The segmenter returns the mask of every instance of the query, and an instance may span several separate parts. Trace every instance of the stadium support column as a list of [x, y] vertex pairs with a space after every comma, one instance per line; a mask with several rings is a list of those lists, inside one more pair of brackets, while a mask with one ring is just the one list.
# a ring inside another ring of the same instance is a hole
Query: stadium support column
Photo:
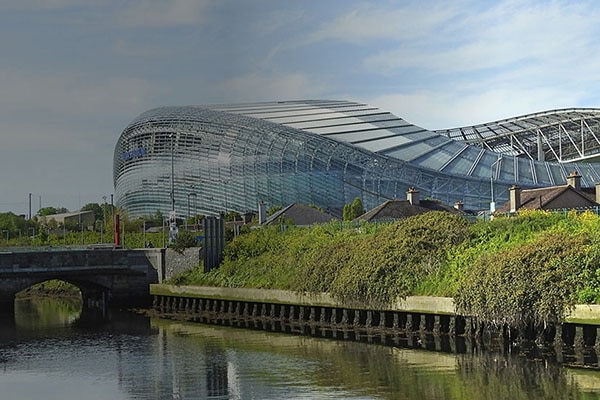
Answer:
[[538, 128], [537, 137], [537, 160], [540, 161], [544, 161], [545, 159], [545, 154], [544, 156], [542, 137], [541, 132]]

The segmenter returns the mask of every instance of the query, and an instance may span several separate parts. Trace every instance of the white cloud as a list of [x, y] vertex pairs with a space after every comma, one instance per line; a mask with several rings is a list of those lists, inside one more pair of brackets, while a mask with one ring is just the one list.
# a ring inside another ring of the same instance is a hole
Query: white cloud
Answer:
[[338, 17], [334, 21], [323, 24], [320, 28], [309, 36], [308, 41], [313, 42], [328, 40], [335, 40], [344, 42], [361, 44], [373, 40], [390, 40], [397, 41], [414, 40], [428, 35], [440, 26], [445, 24], [457, 14], [455, 3], [445, 2], [434, 3], [424, 2], [405, 3], [401, 2], [402, 6], [388, 8], [379, 3], [369, 3], [360, 5]]
[[441, 27], [429, 26], [419, 43], [401, 41], [390, 49], [380, 51], [365, 60], [365, 64], [372, 71], [391, 71], [408, 68], [420, 68], [441, 73], [462, 72], [509, 67], [522, 62], [529, 62], [551, 66], [572, 65], [574, 59], [582, 61], [597, 58], [596, 43], [589, 37], [592, 31], [598, 33], [597, 25], [598, 13], [583, 6], [573, 6], [569, 3], [543, 3], [515, 2], [507, 1], [483, 12], [467, 15], [452, 21], [445, 21], [450, 25]]
[[473, 92], [461, 95], [455, 93], [440, 91], [424, 91], [408, 94], [396, 94], [377, 96], [369, 99], [368, 103], [377, 106], [382, 109], [387, 110], [413, 124], [432, 130], [474, 125], [546, 110], [569, 107], [577, 103], [578, 93], [565, 96], [565, 92], [548, 87], [535, 88], [537, 89], [491, 88], [478, 92]]

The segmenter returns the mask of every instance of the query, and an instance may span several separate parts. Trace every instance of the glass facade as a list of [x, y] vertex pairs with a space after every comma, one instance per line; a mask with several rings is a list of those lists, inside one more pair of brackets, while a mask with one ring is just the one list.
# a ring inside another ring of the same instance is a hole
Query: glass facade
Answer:
[[492, 182], [496, 202], [508, 201], [508, 187], [516, 183], [524, 188], [546, 186], [565, 183], [567, 174], [576, 170], [582, 175], [582, 186], [591, 186], [600, 181], [600, 164], [546, 162], [507, 153], [497, 152], [413, 125], [389, 113], [364, 104], [342, 101], [288, 101], [231, 105], [164, 107], [147, 111], [131, 122], [119, 137], [115, 150], [113, 167], [116, 202], [133, 217], [152, 215], [159, 211], [166, 215], [173, 209], [179, 218], [197, 214], [212, 215], [232, 210], [239, 212], [255, 211], [262, 200], [270, 207], [298, 202], [313, 205], [340, 216], [344, 205], [360, 196], [367, 210], [389, 199], [405, 199], [409, 186], [421, 191], [421, 198], [434, 198], [450, 204], [461, 200], [468, 209], [476, 210], [489, 208]]

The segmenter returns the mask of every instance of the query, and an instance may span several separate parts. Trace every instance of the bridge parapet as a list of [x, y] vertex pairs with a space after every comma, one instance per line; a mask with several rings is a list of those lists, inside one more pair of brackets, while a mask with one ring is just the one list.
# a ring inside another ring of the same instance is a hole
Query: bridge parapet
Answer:
[[71, 249], [32, 251], [4, 252], [0, 253], [0, 302], [9, 307], [13, 304], [16, 293], [34, 284], [53, 279], [59, 279], [73, 284], [81, 290], [84, 302], [102, 299], [102, 303], [108, 306], [135, 307], [150, 305], [149, 284], [162, 282], [164, 275], [164, 249], [114, 249], [100, 248], [98, 249]]

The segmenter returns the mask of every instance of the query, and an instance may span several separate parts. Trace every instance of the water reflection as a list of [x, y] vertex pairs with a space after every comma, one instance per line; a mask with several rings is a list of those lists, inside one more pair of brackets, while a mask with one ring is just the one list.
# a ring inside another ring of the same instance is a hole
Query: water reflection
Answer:
[[391, 335], [384, 332], [322, 329], [312, 326], [286, 326], [255, 321], [254, 330], [148, 317], [131, 313], [110, 312], [105, 318], [75, 311], [70, 305], [48, 305], [43, 303], [18, 305], [13, 322], [0, 320], [0, 388], [12, 390], [13, 398], [76, 399], [279, 399], [283, 398], [316, 399], [600, 399], [600, 371], [565, 369], [553, 358], [543, 354], [543, 349], [516, 349], [500, 345], [491, 345], [430, 335], [414, 336]]
[[[338, 394], [339, 398], [430, 399], [553, 399], [600, 398], [597, 388], [600, 383], [600, 375], [594, 371], [587, 371], [583, 380], [581, 371], [566, 369], [555, 363], [539, 360], [530, 360], [522, 355], [506, 353], [498, 350], [482, 351], [474, 346], [471, 353], [453, 354], [404, 348], [375, 343], [341, 341], [254, 331], [240, 331], [187, 323], [168, 322], [153, 318], [152, 324], [177, 336], [185, 336], [197, 341], [207, 337], [221, 337], [223, 348], [236, 353], [235, 374], [229, 374], [229, 392], [257, 395], [245, 392], [244, 382], [268, 374], [272, 380], [284, 380], [292, 387], [312, 387], [314, 395], [322, 396]], [[279, 364], [280, 360], [295, 360], [294, 364]], [[252, 343], [252, 354], [246, 352], [247, 343]]]

